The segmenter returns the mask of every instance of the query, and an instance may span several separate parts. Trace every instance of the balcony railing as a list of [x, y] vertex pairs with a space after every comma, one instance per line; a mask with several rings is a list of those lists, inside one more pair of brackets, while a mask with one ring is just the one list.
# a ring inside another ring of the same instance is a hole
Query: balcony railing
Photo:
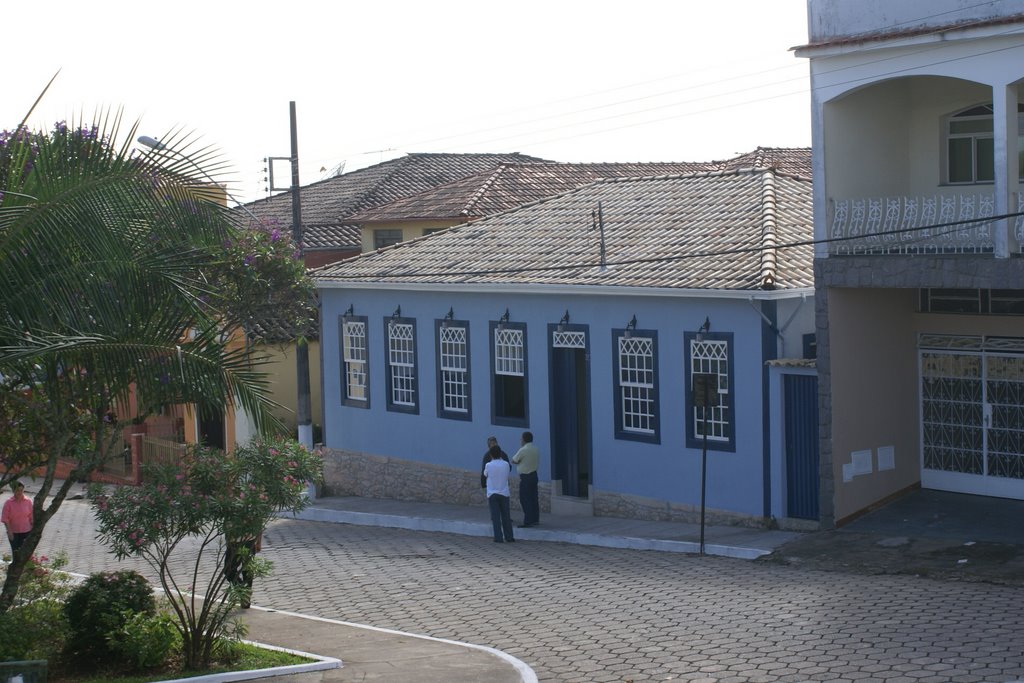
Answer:
[[[829, 204], [829, 255], [900, 254], [976, 254], [993, 253], [995, 246], [996, 221], [981, 220], [995, 215], [995, 203], [993, 194], [939, 194], [923, 197], [879, 197], [856, 199], [831, 200]], [[1024, 217], [1010, 218], [1010, 252], [1019, 253], [1024, 242]], [[1022, 199], [1021, 193], [1015, 193], [1013, 204], [1020, 208]]]

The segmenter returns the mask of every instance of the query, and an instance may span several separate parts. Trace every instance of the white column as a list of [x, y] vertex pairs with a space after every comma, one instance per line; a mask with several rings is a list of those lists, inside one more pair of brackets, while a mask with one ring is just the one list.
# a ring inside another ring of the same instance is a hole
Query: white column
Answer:
[[[814, 232], [814, 239], [818, 241], [814, 246], [814, 258], [819, 259], [828, 257], [829, 244], [825, 241], [830, 235], [827, 206], [828, 193], [825, 157], [825, 97], [816, 89], [812, 89], [812, 177], [816, 180], [812, 183], [813, 203], [812, 209]], [[817, 79], [812, 78], [812, 86]]]
[[[1018, 105], [1017, 86], [995, 85], [993, 91], [994, 163], [994, 197], [995, 211], [997, 215], [1005, 214], [1016, 209], [1016, 204], [1013, 200], [1013, 194], [1017, 191], [1019, 182], [1018, 151]], [[1003, 219], [996, 222], [994, 228], [995, 256], [999, 258], [1009, 257], [1013, 221]]]

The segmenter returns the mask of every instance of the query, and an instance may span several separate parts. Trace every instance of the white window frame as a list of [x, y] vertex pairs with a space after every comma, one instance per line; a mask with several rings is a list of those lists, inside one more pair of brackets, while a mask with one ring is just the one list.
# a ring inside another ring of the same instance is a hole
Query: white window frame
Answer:
[[455, 413], [461, 416], [470, 414], [470, 384], [469, 373], [468, 328], [463, 325], [440, 325], [438, 329], [438, 350], [439, 386], [441, 399], [439, 408], [441, 413]]
[[366, 323], [365, 319], [359, 320], [342, 319], [342, 340], [345, 386], [345, 400], [364, 404], [368, 404], [369, 400]]
[[[491, 375], [491, 415], [492, 423], [498, 425], [524, 427], [529, 427], [529, 394], [526, 350], [526, 326], [522, 323], [500, 323], [493, 323], [490, 341]], [[517, 387], [521, 392], [522, 415], [510, 414], [510, 406], [505, 403], [507, 389]], [[522, 379], [518, 381], [502, 379], [506, 377]], [[503, 412], [499, 414], [499, 407]]]
[[[992, 184], [995, 178], [979, 179], [978, 150], [979, 141], [989, 140], [994, 147], [994, 130], [995, 120], [991, 103], [970, 106], [945, 118], [943, 129], [943, 145], [942, 156], [944, 161], [943, 178], [948, 185], [963, 185]], [[955, 140], [971, 140], [971, 178], [967, 180], [952, 180], [952, 156], [950, 152], [951, 142]], [[1024, 112], [1019, 111], [1023, 106], [1018, 104], [1018, 164], [1024, 180]], [[957, 132], [953, 132], [954, 126], [958, 123], [985, 122], [989, 123], [988, 130]], [[974, 110], [987, 110], [988, 113], [966, 114]], [[995, 167], [988, 171], [995, 175]], [[994, 160], [994, 148], [992, 154]]]
[[656, 344], [654, 337], [632, 336], [623, 335], [618, 337], [618, 382], [622, 432], [654, 437], [657, 433], [657, 397], [655, 355]]
[[[693, 391], [693, 379], [696, 374], [716, 374], [718, 379], [718, 399], [710, 409], [707, 421], [708, 441], [726, 442], [730, 440], [731, 427], [729, 411], [729, 341], [722, 339], [707, 339], [700, 341], [691, 338], [689, 355], [691, 383], [690, 390]], [[693, 434], [698, 438], [703, 438], [705, 422], [705, 408], [693, 404]]]
[[524, 347], [524, 330], [516, 328], [495, 329], [494, 342], [495, 373], [500, 375], [519, 376], [524, 376], [525, 372]]
[[418, 391], [416, 377], [416, 352], [415, 325], [409, 320], [389, 320], [386, 326], [387, 332], [387, 356], [389, 387], [389, 408], [410, 410], [418, 407]]

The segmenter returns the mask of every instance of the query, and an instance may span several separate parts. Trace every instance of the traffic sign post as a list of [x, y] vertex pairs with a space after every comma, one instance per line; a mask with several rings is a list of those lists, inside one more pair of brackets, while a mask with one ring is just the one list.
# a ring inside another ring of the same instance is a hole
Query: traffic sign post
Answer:
[[702, 408], [702, 429], [703, 439], [701, 471], [700, 554], [705, 555], [705, 526], [706, 504], [707, 439], [708, 435], [708, 414], [710, 409], [718, 405], [718, 375], [713, 373], [696, 373], [692, 376], [693, 384], [693, 405]]

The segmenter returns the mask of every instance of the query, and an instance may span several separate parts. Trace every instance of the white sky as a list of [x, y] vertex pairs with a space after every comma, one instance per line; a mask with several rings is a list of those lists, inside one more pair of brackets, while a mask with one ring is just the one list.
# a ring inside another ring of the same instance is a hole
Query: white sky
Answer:
[[[178, 125], [197, 134], [201, 142], [220, 149], [233, 172], [226, 179], [235, 197], [246, 201], [265, 196], [262, 158], [290, 154], [288, 103], [296, 100], [301, 184], [312, 183], [343, 162], [349, 171], [409, 152], [518, 152], [560, 161], [702, 161], [725, 158], [763, 146], [810, 146], [807, 63], [787, 50], [806, 41], [806, 0], [523, 0], [502, 3], [484, 0], [278, 0], [180, 0], [172, 2], [41, 0], [4, 31], [4, 52], [9, 56], [0, 108], [0, 129], [16, 126], [53, 73], [62, 71], [29, 122], [36, 129], [62, 119], [92, 118], [97, 109], [122, 107], [128, 123], [141, 118], [140, 132], [159, 138]], [[288, 167], [280, 166], [278, 184], [288, 184]]]

